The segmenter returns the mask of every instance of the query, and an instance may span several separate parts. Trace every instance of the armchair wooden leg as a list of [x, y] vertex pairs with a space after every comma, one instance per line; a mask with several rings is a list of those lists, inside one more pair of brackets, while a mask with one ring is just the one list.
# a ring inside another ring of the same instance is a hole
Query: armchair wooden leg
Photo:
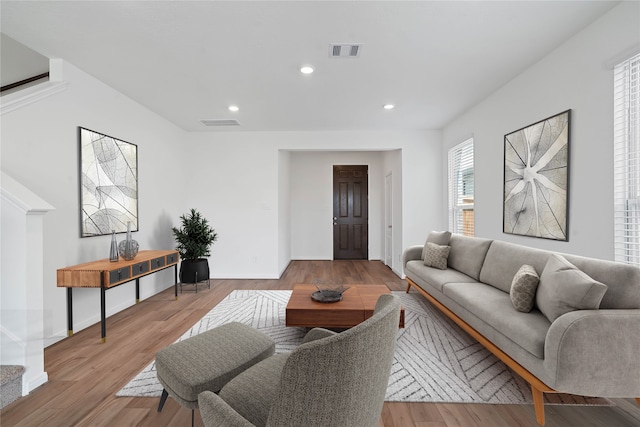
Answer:
[[407, 285], [406, 293], [409, 293], [411, 287], [411, 283], [409, 281]]
[[533, 400], [536, 419], [539, 425], [544, 426], [545, 422], [544, 405], [544, 395], [542, 391], [536, 388], [532, 385], [531, 387]]
[[635, 399], [638, 405], [640, 406], [640, 397]]

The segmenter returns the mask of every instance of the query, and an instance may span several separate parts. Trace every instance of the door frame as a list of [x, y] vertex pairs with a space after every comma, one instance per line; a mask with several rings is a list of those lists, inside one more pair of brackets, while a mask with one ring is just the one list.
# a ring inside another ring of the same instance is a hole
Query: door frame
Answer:
[[385, 176], [384, 195], [384, 237], [383, 235], [384, 243], [384, 264], [393, 269], [393, 226], [393, 187], [392, 172], [390, 172]]
[[[333, 226], [333, 260], [348, 259], [356, 259], [369, 260], [369, 248], [370, 244], [369, 239], [369, 173], [370, 165], [366, 163], [362, 164], [332, 164], [332, 196], [333, 214], [332, 218]], [[364, 223], [359, 225], [365, 226], [361, 235], [362, 246], [359, 248], [353, 244], [358, 240], [356, 238], [354, 218], [359, 218], [351, 215], [357, 210], [355, 200], [353, 196], [355, 192], [348, 190], [348, 194], [347, 208], [350, 212], [347, 217], [341, 218], [347, 218], [346, 222], [342, 222], [338, 217], [340, 208], [339, 204], [340, 194], [337, 184], [338, 182], [336, 173], [340, 168], [344, 168], [348, 171], [350, 167], [354, 171], [362, 170], [364, 173], [364, 180], [363, 192], [358, 194], [364, 194], [364, 199], [360, 199], [360, 208], [363, 212]], [[340, 244], [340, 236], [345, 235], [340, 233], [336, 227], [350, 227], [349, 224], [353, 225], [347, 232], [347, 247], [342, 249], [338, 248]]]

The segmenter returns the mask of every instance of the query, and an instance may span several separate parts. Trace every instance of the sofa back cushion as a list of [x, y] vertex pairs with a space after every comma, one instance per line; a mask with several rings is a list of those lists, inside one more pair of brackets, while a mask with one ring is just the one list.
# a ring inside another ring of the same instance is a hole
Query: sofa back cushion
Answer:
[[426, 250], [428, 246], [428, 243], [432, 243], [443, 246], [448, 246], [450, 238], [452, 233], [446, 230], [444, 231], [431, 231], [428, 236], [423, 249], [421, 258], [424, 260], [426, 255]]
[[457, 234], [452, 234], [449, 241], [450, 251], [448, 261], [448, 266], [465, 274], [477, 280], [479, 279], [480, 272], [488, 250], [493, 240], [474, 237], [469, 237]]
[[[640, 308], [640, 268], [616, 262], [561, 253], [569, 262], [594, 279], [606, 285], [608, 289], [600, 304], [600, 309], [633, 309]], [[524, 263], [533, 266], [539, 275], [541, 275], [551, 252], [497, 240], [494, 240], [488, 251], [480, 275], [479, 280], [484, 283], [489, 284], [508, 293], [514, 276]]]
[[511, 288], [512, 282], [515, 275], [524, 263], [533, 267], [540, 276], [546, 264], [550, 252], [515, 244], [496, 240], [491, 245], [487, 253], [480, 275], [479, 280], [484, 283], [495, 287], [505, 292], [509, 293]]
[[640, 268], [628, 264], [567, 254], [562, 254], [569, 262], [595, 280], [607, 285], [607, 290], [600, 304], [600, 309], [635, 309], [640, 308]]
[[536, 296], [536, 304], [541, 312], [552, 322], [560, 316], [569, 312], [584, 309], [594, 310], [599, 308], [602, 299], [607, 290], [607, 286], [595, 280], [566, 260], [563, 256], [553, 253], [549, 257], [546, 265], [540, 277], [540, 281]]

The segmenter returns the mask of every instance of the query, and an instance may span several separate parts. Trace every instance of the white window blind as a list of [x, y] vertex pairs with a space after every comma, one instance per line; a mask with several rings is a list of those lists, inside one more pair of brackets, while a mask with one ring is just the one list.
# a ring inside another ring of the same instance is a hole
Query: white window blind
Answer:
[[449, 230], [454, 233], [462, 234], [468, 236], [474, 236], [474, 145], [472, 137], [449, 150], [448, 154], [449, 224]]
[[640, 53], [615, 67], [614, 74], [614, 176], [615, 222], [615, 260], [626, 263], [640, 265]]

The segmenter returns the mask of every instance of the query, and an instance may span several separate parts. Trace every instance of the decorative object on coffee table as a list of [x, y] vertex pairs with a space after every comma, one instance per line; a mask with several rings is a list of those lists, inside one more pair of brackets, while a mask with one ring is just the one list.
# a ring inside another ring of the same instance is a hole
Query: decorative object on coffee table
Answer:
[[180, 217], [182, 223], [180, 228], [173, 227], [172, 230], [177, 244], [176, 248], [179, 252], [182, 260], [180, 270], [180, 277], [181, 289], [183, 284], [195, 284], [195, 290], [197, 293], [197, 284], [203, 281], [207, 281], [210, 288], [210, 273], [208, 261], [206, 257], [210, 256], [210, 247], [217, 239], [217, 234], [214, 229], [210, 226], [208, 220], [201, 215], [197, 210], [192, 208], [189, 213]]
[[506, 135], [504, 139], [504, 172], [503, 233], [515, 234], [564, 241], [568, 241], [568, 184], [570, 121], [570, 109], [563, 112]]
[[311, 298], [316, 301], [326, 303], [330, 303], [337, 302], [342, 300], [343, 294], [350, 287], [346, 287], [342, 284], [325, 284], [314, 280], [314, 284], [317, 289], [315, 292], [311, 293]]

